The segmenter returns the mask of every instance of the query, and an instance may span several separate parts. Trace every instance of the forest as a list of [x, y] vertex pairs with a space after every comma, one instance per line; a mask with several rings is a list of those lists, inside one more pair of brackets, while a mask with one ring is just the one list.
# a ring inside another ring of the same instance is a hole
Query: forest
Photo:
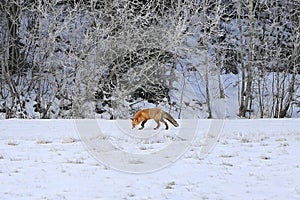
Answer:
[[0, 9], [0, 118], [24, 118], [28, 119], [59, 118], [88, 118], [96, 116], [107, 119], [127, 119], [140, 108], [159, 106], [174, 114], [177, 119], [189, 117], [187, 113], [192, 113], [192, 117], [201, 118], [215, 118], [216, 101], [227, 100], [227, 107], [236, 106], [234, 115], [239, 118], [285, 118], [297, 116], [300, 105], [299, 99], [300, 45], [300, 0], [177, 0], [173, 1], [169, 0], [105, 0], [101, 1], [73, 0], [1, 0]]

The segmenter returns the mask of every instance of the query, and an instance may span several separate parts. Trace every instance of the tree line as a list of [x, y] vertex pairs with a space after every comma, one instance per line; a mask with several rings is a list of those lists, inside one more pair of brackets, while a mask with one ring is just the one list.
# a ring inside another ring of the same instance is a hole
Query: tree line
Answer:
[[[205, 0], [151, 1], [123, 0], [101, 1], [69, 0], [41, 0], [37, 1], [27, 0], [0, 1], [0, 3], [0, 63], [1, 67], [0, 78], [0, 111], [7, 118], [17, 117], [22, 118], [56, 118], [89, 117], [97, 113], [106, 118], [127, 118], [144, 102], [155, 105], [163, 105], [180, 116], [182, 110], [197, 109], [209, 118], [213, 117], [213, 98], [225, 99], [227, 95], [221, 78], [216, 80], [216, 91], [211, 90], [212, 81], [211, 76], [216, 77], [231, 73], [236, 75], [236, 95], [239, 108], [236, 115], [244, 118], [261, 117], [292, 117], [293, 107], [298, 106], [298, 99], [300, 51], [299, 45], [300, 19], [300, 4], [298, 0], [285, 1], [277, 0], [262, 1], [252, 0], [219, 0], [215, 1]], [[192, 84], [197, 97], [188, 99], [184, 95], [187, 82]]]

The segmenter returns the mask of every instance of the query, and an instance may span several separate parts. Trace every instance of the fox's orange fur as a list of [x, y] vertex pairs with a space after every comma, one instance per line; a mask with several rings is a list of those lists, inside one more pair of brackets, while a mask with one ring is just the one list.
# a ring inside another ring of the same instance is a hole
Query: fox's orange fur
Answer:
[[170, 122], [176, 127], [180, 126], [179, 125], [170, 114], [160, 109], [156, 108], [148, 108], [150, 109], [146, 109], [138, 111], [131, 120], [132, 120], [132, 128], [133, 128], [141, 123], [141, 128], [139, 128], [140, 130], [144, 128], [144, 124], [148, 121], [146, 120], [153, 119], [157, 124], [158, 125], [154, 128], [155, 130], [159, 128], [160, 126], [160, 122], [162, 122], [165, 124], [166, 128], [166, 130], [168, 129], [168, 125], [166, 121], [163, 119], [167, 119]]

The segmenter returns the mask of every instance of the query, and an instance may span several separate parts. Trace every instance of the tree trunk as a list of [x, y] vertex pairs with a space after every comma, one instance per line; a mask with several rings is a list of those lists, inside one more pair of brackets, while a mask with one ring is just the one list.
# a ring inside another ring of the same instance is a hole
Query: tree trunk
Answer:
[[18, 72], [19, 62], [20, 58], [19, 45], [18, 31], [19, 25], [18, 16], [19, 18], [19, 8], [16, 2], [9, 2], [8, 5], [9, 9], [9, 13], [7, 13], [8, 27], [8, 56], [9, 54], [8, 62], [7, 73], [14, 74]]
[[241, 71], [240, 96], [239, 115], [239, 116], [244, 117], [245, 117], [246, 113], [246, 105], [245, 100], [246, 96], [245, 91], [246, 80], [245, 75], [245, 68], [243, 51], [242, 47], [244, 46], [243, 43], [243, 31], [241, 21], [241, 4], [240, 0], [238, 0], [237, 12], [238, 16], [238, 20], [239, 38], [240, 42], [239, 55], [241, 63]]

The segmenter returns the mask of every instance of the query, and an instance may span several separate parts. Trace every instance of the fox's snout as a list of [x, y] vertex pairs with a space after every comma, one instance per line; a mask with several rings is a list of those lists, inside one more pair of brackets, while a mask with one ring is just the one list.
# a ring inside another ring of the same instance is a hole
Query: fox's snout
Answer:
[[138, 120], [134, 118], [131, 118], [132, 122], [132, 129], [135, 128], [136, 125], [138, 125]]

